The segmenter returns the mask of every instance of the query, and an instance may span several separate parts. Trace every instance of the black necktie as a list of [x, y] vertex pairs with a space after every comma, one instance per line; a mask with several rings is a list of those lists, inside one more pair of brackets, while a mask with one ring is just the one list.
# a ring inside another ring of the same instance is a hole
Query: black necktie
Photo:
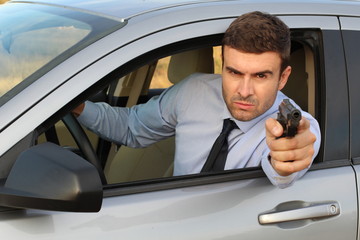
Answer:
[[201, 171], [202, 172], [211, 172], [220, 171], [224, 170], [226, 160], [228, 152], [228, 143], [227, 138], [230, 132], [235, 128], [237, 128], [237, 125], [232, 120], [228, 119], [224, 119], [223, 128], [220, 134], [214, 143], [207, 159]]

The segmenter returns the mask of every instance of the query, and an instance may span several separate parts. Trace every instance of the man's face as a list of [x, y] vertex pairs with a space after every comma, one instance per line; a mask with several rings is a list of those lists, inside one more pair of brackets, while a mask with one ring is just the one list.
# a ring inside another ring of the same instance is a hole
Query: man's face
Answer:
[[277, 91], [282, 89], [284, 87], [291, 72], [291, 67], [289, 66], [280, 74], [281, 61], [280, 54], [273, 52], [265, 52], [260, 54], [248, 53], [242, 52], [227, 46], [224, 46], [223, 53], [223, 59], [224, 59], [222, 76], [223, 80], [222, 85], [223, 97], [230, 112], [235, 119], [242, 121], [248, 121], [253, 119], [262, 114], [270, 108], [274, 102], [276, 97]]

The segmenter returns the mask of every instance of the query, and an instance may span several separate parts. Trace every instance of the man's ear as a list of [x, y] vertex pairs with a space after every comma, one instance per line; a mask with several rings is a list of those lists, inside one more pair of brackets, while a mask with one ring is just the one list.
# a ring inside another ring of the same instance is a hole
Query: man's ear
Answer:
[[279, 90], [283, 89], [286, 84], [291, 73], [291, 66], [287, 66], [283, 72], [281, 74], [279, 82], [278, 90]]

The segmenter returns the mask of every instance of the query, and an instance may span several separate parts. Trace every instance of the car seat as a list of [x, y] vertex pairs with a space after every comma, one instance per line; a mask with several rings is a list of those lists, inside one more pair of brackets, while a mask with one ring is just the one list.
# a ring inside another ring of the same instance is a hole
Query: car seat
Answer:
[[[108, 183], [116, 183], [150, 179], [173, 176], [173, 163], [175, 151], [175, 137], [171, 137], [169, 138], [155, 143], [145, 148], [137, 149], [121, 146], [114, 156], [108, 160], [104, 170]], [[177, 83], [189, 75], [196, 72], [213, 73], [214, 69], [213, 52], [212, 48], [204, 48], [176, 54], [171, 56], [168, 68], [168, 75], [169, 81], [175, 84]]]

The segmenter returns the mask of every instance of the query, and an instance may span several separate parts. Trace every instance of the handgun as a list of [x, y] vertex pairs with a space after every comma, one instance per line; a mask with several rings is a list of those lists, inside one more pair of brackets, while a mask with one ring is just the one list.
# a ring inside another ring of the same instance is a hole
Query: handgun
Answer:
[[277, 138], [288, 137], [294, 137], [297, 133], [297, 129], [302, 116], [300, 110], [295, 107], [290, 103], [289, 99], [284, 99], [279, 106], [279, 111], [277, 117], [277, 121], [282, 125], [283, 129], [283, 134], [279, 137]]

